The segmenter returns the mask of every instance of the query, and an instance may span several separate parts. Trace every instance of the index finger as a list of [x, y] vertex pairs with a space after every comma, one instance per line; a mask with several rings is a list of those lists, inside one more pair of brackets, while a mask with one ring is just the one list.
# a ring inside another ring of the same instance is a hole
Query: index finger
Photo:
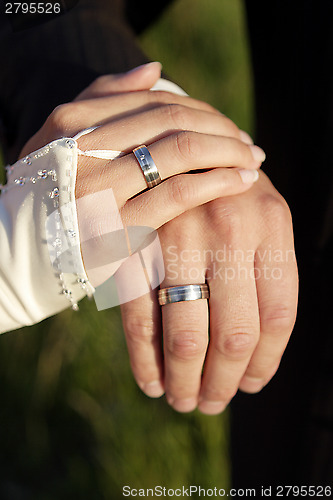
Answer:
[[[73, 102], [62, 104], [55, 108], [49, 117], [61, 124], [66, 123], [66, 134], [72, 135], [87, 127], [100, 125], [107, 123], [113, 119], [124, 118], [135, 113], [151, 110], [167, 104], [179, 104], [192, 109], [205, 111], [217, 115], [222, 116], [223, 115], [207, 103], [185, 96], [178, 95], [170, 92], [162, 91], [152, 91], [146, 90], [142, 91], [128, 92], [96, 98], [89, 98]], [[238, 135], [238, 127], [228, 118], [224, 117], [225, 121], [229, 123], [229, 127], [233, 132], [234, 137]]]

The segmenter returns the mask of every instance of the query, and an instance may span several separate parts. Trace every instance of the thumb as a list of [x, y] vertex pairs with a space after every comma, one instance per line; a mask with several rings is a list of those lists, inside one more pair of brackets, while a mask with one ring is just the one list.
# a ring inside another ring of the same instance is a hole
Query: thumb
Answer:
[[157, 81], [160, 78], [162, 66], [160, 62], [151, 62], [132, 69], [125, 73], [106, 75], [99, 77], [76, 97], [75, 101], [106, 96], [118, 93], [143, 90], [149, 90]]
[[114, 75], [113, 86], [114, 92], [116, 92], [146, 90], [150, 89], [157, 81], [161, 76], [161, 72], [162, 66], [160, 62], [151, 62], [134, 68], [126, 73], [123, 73], [118, 75]]

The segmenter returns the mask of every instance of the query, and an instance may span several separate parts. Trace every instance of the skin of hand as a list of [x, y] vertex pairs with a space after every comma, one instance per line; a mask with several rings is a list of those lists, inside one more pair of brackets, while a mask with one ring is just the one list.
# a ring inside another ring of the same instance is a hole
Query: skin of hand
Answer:
[[[128, 154], [112, 163], [79, 157], [76, 194], [78, 200], [107, 186], [117, 194], [122, 219], [129, 225], [146, 223], [157, 228], [164, 250], [166, 277], [161, 287], [190, 283], [209, 283], [211, 295], [209, 302], [204, 300], [159, 306], [156, 292], [122, 305], [124, 327], [134, 376], [142, 390], [151, 397], [159, 397], [165, 392], [169, 402], [177, 411], [190, 411], [198, 406], [203, 413], [214, 414], [222, 411], [239, 388], [248, 392], [255, 392], [261, 389], [275, 373], [295, 321], [297, 297], [297, 269], [294, 253], [291, 217], [286, 203], [262, 172], [254, 186], [246, 173], [259, 167], [264, 153], [251, 145], [249, 138], [232, 122], [206, 103], [164, 92], [148, 92], [160, 76], [160, 65], [152, 62], [126, 74], [101, 76], [79, 95], [75, 101], [57, 107], [44, 125], [27, 143], [20, 156], [24, 156], [58, 137], [72, 136], [81, 130], [94, 125], [102, 125], [96, 131], [80, 139], [79, 148], [84, 149], [122, 149]], [[165, 182], [147, 192], [143, 177], [131, 151], [142, 142], [147, 143]], [[212, 166], [239, 166], [248, 170], [217, 168], [197, 174], [179, 174], [194, 169], [206, 169]], [[176, 156], [178, 161], [177, 169], [168, 171], [169, 159]], [[127, 173], [125, 184], [121, 174], [125, 169]], [[163, 199], [160, 192], [169, 183]], [[200, 176], [199, 182], [195, 183], [195, 176]]]
[[158, 232], [163, 247], [166, 275], [161, 287], [208, 282], [211, 299], [183, 302], [158, 306], [156, 291], [122, 306], [122, 316], [133, 372], [139, 386], [149, 397], [160, 397], [165, 391], [167, 400], [174, 409], [181, 412], [193, 411], [196, 407], [204, 414], [217, 414], [223, 411], [238, 390], [253, 393], [260, 391], [275, 374], [295, 323], [298, 292], [298, 276], [294, 248], [291, 215], [286, 202], [273, 186], [262, 170], [258, 182], [246, 193], [217, 199], [187, 212], [162, 226]]
[[[110, 254], [110, 247], [103, 236], [120, 227], [111, 226], [118, 213], [124, 226], [147, 226], [157, 229], [186, 211], [220, 197], [246, 192], [258, 178], [258, 171], [266, 155], [260, 148], [251, 144], [246, 134], [240, 131], [233, 122], [206, 103], [187, 97], [161, 91], [148, 91], [160, 77], [161, 67], [160, 63], [150, 63], [124, 74], [103, 76], [97, 79], [72, 102], [58, 106], [51, 114], [42, 127], [29, 141], [22, 150], [21, 157], [60, 137], [71, 137], [82, 130], [94, 126], [99, 127], [78, 140], [79, 148], [84, 151], [95, 149], [123, 151], [123, 155], [113, 160], [98, 159], [79, 155], [75, 193], [81, 241], [93, 241], [93, 245], [80, 246], [88, 277], [95, 287], [114, 273], [116, 269], [113, 264], [103, 267], [101, 276], [100, 265]], [[148, 191], [144, 177], [132, 150], [141, 144], [146, 144], [158, 168], [163, 182]], [[106, 202], [105, 193], [114, 196], [117, 213]], [[187, 173], [194, 169], [197, 173]], [[88, 203], [96, 193], [92, 203]]]

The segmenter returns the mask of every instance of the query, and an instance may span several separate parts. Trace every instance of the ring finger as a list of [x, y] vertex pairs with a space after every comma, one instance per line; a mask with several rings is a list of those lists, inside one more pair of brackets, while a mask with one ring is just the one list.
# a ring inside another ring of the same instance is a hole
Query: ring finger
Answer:
[[[174, 409], [181, 412], [193, 411], [197, 405], [201, 382], [201, 375], [208, 342], [208, 305], [206, 299], [171, 303], [161, 306], [164, 344], [164, 383], [167, 400]], [[166, 257], [166, 277], [160, 289], [172, 286], [191, 284], [200, 284], [205, 283], [205, 265], [201, 262], [194, 262], [181, 259], [183, 254], [180, 250], [177, 255], [177, 261], [168, 262]], [[191, 232], [191, 236], [195, 239], [196, 225]], [[188, 243], [185, 236], [183, 248], [187, 249]], [[164, 247], [164, 255], [169, 256], [169, 249]], [[178, 249], [183, 246], [179, 241]], [[181, 224], [180, 219], [174, 224]]]
[[[255, 169], [259, 167], [264, 156], [263, 151], [255, 146], [249, 146], [236, 139], [192, 132], [183, 131], [160, 140], [150, 145], [149, 150], [158, 170], [162, 180], [190, 170], [204, 169], [216, 167], [228, 167], [233, 166], [248, 169]], [[94, 176], [95, 191], [112, 188], [117, 195], [117, 201], [121, 207], [126, 201], [146, 189], [147, 185], [143, 174], [133, 153], [102, 165], [98, 178], [96, 176], [96, 171], [90, 158], [81, 171], [82, 177], [86, 182], [84, 169], [90, 166], [87, 175]]]

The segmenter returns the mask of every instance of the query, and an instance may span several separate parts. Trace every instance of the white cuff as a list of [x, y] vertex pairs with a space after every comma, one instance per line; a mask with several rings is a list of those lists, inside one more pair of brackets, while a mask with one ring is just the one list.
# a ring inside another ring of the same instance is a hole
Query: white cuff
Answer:
[[[53, 142], [6, 168], [7, 172], [7, 184], [1, 188], [0, 211], [0, 333], [39, 322], [47, 317], [57, 313], [71, 305], [74, 310], [78, 309], [77, 302], [87, 294], [91, 295], [94, 290], [89, 283], [84, 268], [80, 251], [77, 218], [75, 203], [75, 185], [78, 153], [76, 141], [70, 138], [63, 138]], [[60, 256], [66, 249], [67, 261], [73, 264], [72, 268], [61, 269], [61, 261]]]

